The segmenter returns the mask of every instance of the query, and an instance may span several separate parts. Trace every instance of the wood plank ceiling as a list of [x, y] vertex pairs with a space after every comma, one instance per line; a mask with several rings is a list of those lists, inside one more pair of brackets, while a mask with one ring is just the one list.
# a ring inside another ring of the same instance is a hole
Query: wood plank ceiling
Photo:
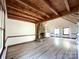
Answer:
[[79, 13], [77, 12], [73, 13], [72, 13], [68, 15], [63, 16], [62, 18], [67, 20], [71, 22], [77, 24], [75, 23], [79, 22]]
[[77, 11], [79, 7], [79, 0], [6, 0], [7, 8], [8, 17], [11, 18], [20, 20], [25, 21], [34, 22], [32, 23], [37, 23], [49, 20], [51, 20], [55, 18], [63, 16], [73, 12]]

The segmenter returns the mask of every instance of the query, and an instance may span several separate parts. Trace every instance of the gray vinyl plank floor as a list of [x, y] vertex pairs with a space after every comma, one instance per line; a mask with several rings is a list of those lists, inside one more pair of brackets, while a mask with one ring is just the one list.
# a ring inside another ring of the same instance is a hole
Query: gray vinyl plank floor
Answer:
[[78, 59], [77, 44], [75, 40], [71, 39], [61, 38], [52, 37], [43, 39], [42, 40], [41, 42], [33, 42], [19, 45], [11, 47], [8, 48], [7, 59], [13, 59], [11, 58], [16, 59]]

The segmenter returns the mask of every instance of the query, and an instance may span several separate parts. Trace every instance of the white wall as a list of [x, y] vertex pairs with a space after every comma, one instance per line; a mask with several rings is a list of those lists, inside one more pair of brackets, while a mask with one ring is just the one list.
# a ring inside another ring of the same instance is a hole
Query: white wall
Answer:
[[[45, 22], [44, 23], [46, 31], [46, 32], [53, 33], [54, 33], [54, 29], [59, 28], [61, 33], [59, 36], [62, 35], [60, 36], [67, 37], [71, 37], [75, 38], [76, 36], [77, 35], [73, 35], [77, 33], [77, 28], [76, 24], [73, 23], [69, 21], [62, 18], [58, 18], [56, 19]], [[63, 35], [63, 28], [70, 28], [70, 35]]]
[[[6, 35], [9, 36], [23, 35], [30, 35], [35, 34], [35, 24], [33, 23], [25, 22], [11, 19], [7, 19], [9, 20], [6, 20]], [[27, 36], [21, 37], [9, 38], [8, 37], [7, 44], [8, 46], [12, 45], [26, 42], [35, 40], [35, 35], [31, 36]]]
[[77, 40], [78, 43], [78, 59], [79, 59], [79, 23], [77, 23], [78, 27], [78, 35], [77, 33], [78, 41]]

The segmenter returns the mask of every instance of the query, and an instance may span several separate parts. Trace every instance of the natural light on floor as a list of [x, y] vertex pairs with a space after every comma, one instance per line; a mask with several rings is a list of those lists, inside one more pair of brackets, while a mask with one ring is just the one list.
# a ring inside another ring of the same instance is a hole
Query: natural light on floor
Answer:
[[[71, 48], [71, 45], [72, 43], [68, 39], [65, 39], [65, 40], [63, 38], [60, 38], [60, 39], [59, 38], [56, 38], [56, 37], [54, 38], [54, 43], [56, 46], [63, 46], [63, 47], [68, 49]], [[61, 39], [61, 40], [60, 40]]]

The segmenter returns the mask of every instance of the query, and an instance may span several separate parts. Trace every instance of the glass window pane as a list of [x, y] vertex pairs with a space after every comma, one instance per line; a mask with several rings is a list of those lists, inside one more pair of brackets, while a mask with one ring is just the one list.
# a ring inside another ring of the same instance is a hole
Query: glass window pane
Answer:
[[69, 34], [69, 28], [64, 28], [64, 34]]
[[0, 30], [0, 54], [3, 48], [3, 30]]
[[54, 32], [54, 34], [59, 34], [59, 32], [60, 34], [59, 29], [55, 29]]

